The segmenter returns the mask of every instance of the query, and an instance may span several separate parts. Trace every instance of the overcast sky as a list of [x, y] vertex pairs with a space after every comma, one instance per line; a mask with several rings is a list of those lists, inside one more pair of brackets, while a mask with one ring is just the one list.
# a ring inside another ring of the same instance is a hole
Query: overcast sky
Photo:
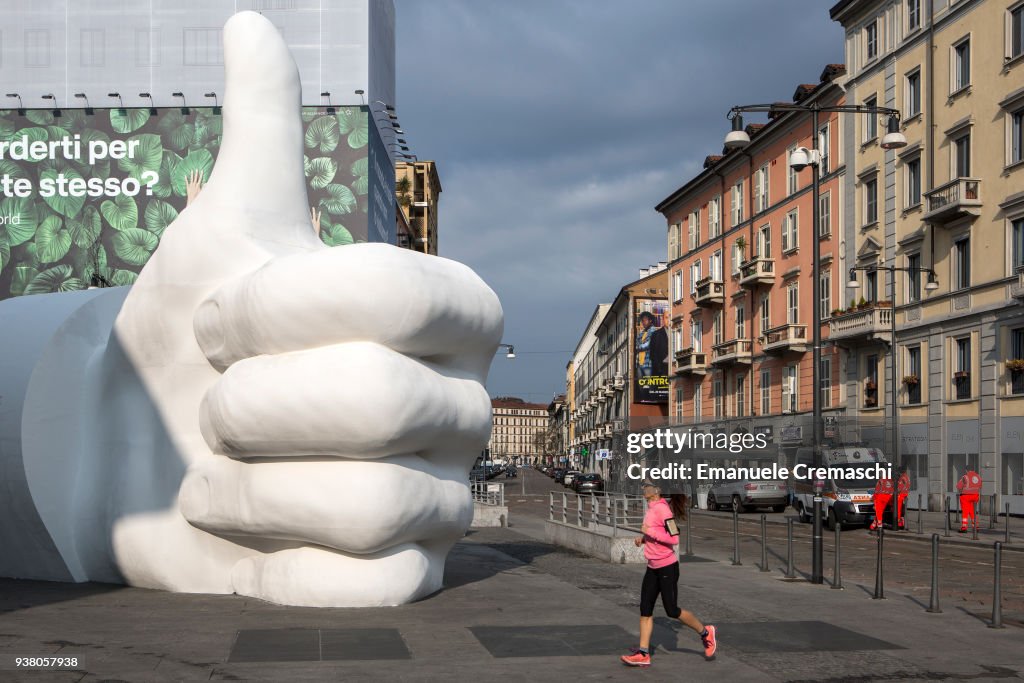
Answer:
[[438, 212], [440, 255], [469, 264], [498, 294], [505, 311], [505, 341], [516, 345], [517, 360], [496, 356], [487, 386], [492, 396], [511, 395], [542, 403], [565, 390], [565, 367], [597, 304], [611, 301], [623, 285], [638, 278], [639, 269], [666, 258], [666, 224], [653, 206], [700, 171], [706, 155], [720, 153], [731, 105], [789, 100], [798, 84], [817, 82], [825, 64], [843, 61], [843, 30], [827, 16], [832, 2], [793, 0], [397, 0], [397, 111], [407, 139], [420, 159], [436, 160], [443, 189]]

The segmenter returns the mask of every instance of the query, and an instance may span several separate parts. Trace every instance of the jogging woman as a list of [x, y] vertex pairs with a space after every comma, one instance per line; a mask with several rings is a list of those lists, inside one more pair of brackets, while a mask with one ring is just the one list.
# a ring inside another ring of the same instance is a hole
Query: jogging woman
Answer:
[[653, 629], [653, 613], [659, 594], [667, 616], [678, 620], [699, 634], [702, 640], [706, 659], [714, 658], [717, 648], [715, 628], [712, 624], [706, 626], [690, 612], [679, 608], [677, 604], [678, 594], [679, 565], [674, 549], [678, 542], [678, 535], [672, 535], [666, 528], [666, 522], [676, 518], [684, 520], [686, 513], [686, 497], [682, 495], [672, 495], [672, 506], [661, 496], [660, 488], [649, 482], [644, 483], [643, 494], [649, 505], [643, 521], [642, 530], [643, 535], [635, 540], [637, 546], [643, 545], [647, 566], [641, 590], [640, 646], [629, 655], [623, 655], [620, 661], [629, 666], [644, 667], [651, 666], [650, 641]]

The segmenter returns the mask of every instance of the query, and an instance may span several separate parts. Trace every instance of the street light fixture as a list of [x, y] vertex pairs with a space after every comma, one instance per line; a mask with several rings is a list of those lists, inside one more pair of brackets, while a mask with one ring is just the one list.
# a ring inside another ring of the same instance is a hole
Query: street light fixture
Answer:
[[[906, 145], [906, 138], [898, 131], [900, 111], [890, 108], [861, 105], [822, 105], [816, 101], [808, 103], [783, 103], [755, 104], [732, 107], [727, 115], [732, 120], [732, 129], [725, 139], [726, 149], [741, 149], [750, 144], [750, 137], [743, 128], [741, 113], [760, 112], [776, 115], [788, 112], [812, 115], [811, 139], [813, 147], [800, 153], [795, 160], [791, 158], [788, 162], [797, 172], [810, 165], [812, 169], [812, 289], [812, 330], [813, 336], [812, 399], [813, 467], [820, 468], [823, 464], [821, 448], [823, 426], [820, 384], [821, 360], [821, 288], [820, 274], [821, 256], [818, 235], [820, 220], [820, 186], [819, 113], [854, 113], [876, 116], [885, 115], [889, 117], [887, 133], [882, 142], [883, 149], [896, 149]], [[815, 494], [813, 504], [812, 559], [811, 583], [823, 584], [822, 499]]]
[[502, 343], [499, 344], [499, 348], [506, 348], [507, 350], [506, 358], [510, 359], [514, 359], [516, 356], [514, 348], [514, 345]]

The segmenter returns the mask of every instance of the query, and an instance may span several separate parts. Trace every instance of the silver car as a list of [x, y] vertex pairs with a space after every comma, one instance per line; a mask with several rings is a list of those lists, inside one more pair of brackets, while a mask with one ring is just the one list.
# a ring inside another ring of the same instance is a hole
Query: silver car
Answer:
[[774, 512], [783, 512], [788, 504], [787, 483], [783, 480], [732, 480], [714, 483], [708, 493], [707, 506], [709, 510], [728, 509], [734, 509], [738, 512], [748, 511], [756, 507], [771, 507]]

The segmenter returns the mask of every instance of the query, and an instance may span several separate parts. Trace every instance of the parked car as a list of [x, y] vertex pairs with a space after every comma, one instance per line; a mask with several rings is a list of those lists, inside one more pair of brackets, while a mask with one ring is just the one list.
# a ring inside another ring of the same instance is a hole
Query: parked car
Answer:
[[564, 477], [567, 470], [560, 468], [556, 468], [552, 471], [554, 472], [553, 477], [556, 483], [563, 483]]
[[[824, 483], [822, 513], [829, 529], [833, 530], [838, 521], [845, 528], [861, 525], [868, 526], [874, 517], [873, 495], [876, 479], [826, 479]], [[827, 466], [843, 467], [848, 465], [861, 467], [887, 462], [885, 454], [879, 449], [864, 445], [822, 449], [821, 460]], [[802, 522], [811, 522], [813, 518], [813, 482], [805, 480], [791, 482], [794, 493], [794, 506]], [[813, 449], [802, 448], [797, 451], [797, 464], [813, 465]]]
[[783, 480], [729, 480], [713, 483], [708, 493], [707, 506], [709, 510], [726, 509], [734, 509], [740, 512], [748, 511], [756, 507], [770, 507], [776, 512], [784, 512], [789, 498], [787, 482]]
[[568, 487], [572, 487], [572, 483], [575, 477], [580, 475], [583, 473], [575, 469], [564, 473], [562, 484]]
[[595, 493], [601, 493], [604, 489], [604, 482], [600, 474], [594, 473], [589, 473], [580, 475], [574, 478], [572, 482], [573, 490], [580, 494]]

